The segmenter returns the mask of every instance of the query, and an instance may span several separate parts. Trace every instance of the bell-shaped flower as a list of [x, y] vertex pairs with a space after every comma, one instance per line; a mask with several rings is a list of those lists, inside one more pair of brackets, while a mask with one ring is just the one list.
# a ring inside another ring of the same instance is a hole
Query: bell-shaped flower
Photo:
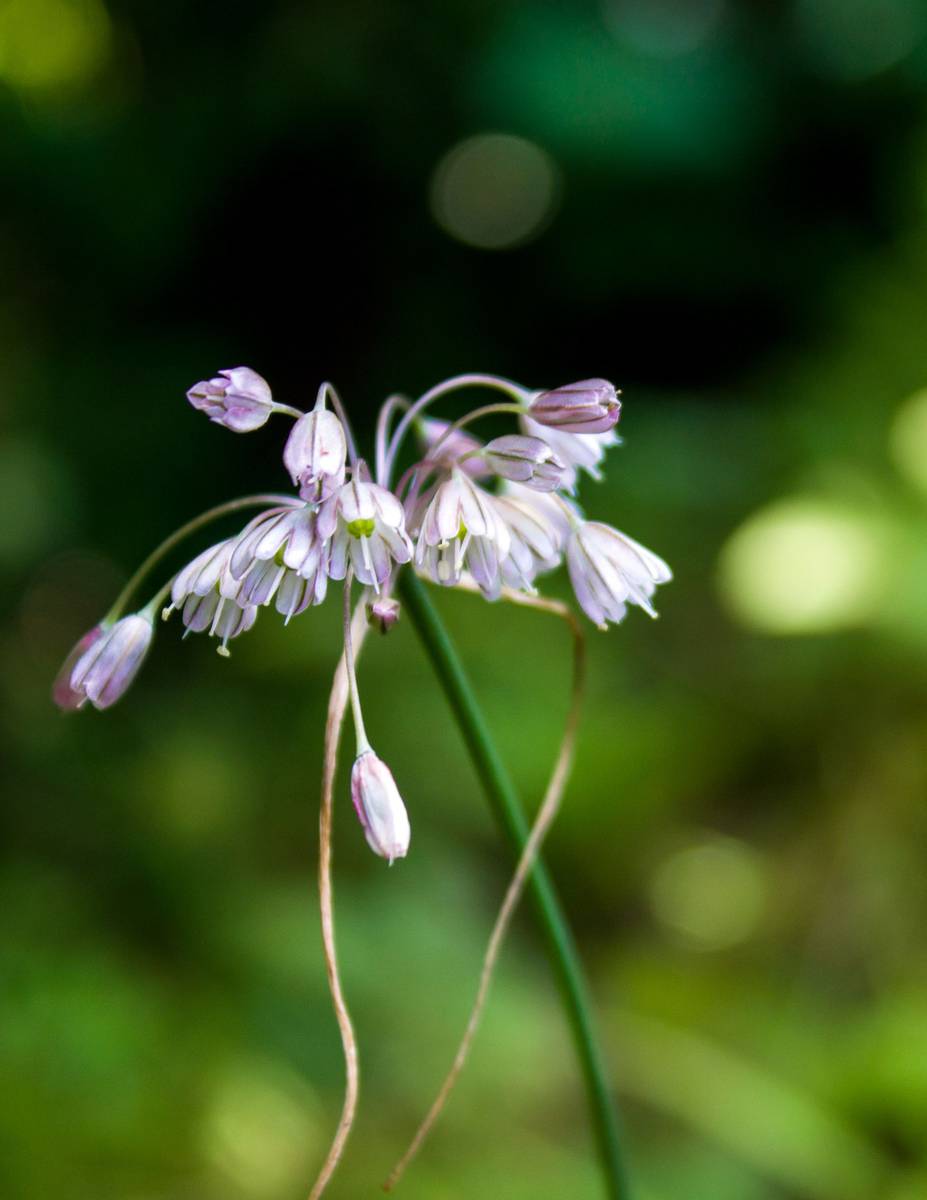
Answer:
[[487, 478], [492, 473], [488, 464], [480, 455], [484, 444], [473, 435], [462, 429], [451, 430], [451, 422], [437, 418], [425, 417], [416, 424], [424, 447], [423, 461], [449, 472], [457, 464], [473, 479]]
[[567, 474], [565, 466], [556, 456], [547, 442], [537, 437], [515, 434], [497, 437], [486, 445], [482, 455], [494, 473], [505, 479], [521, 483], [528, 487], [541, 492], [555, 491], [564, 485]]
[[270, 387], [262, 377], [248, 367], [221, 370], [218, 376], [210, 380], [197, 383], [187, 391], [187, 398], [193, 407], [206, 413], [211, 420], [236, 432], [249, 432], [264, 425], [275, 408]]
[[621, 406], [616, 390], [610, 382], [602, 379], [591, 379], [535, 394], [528, 406], [528, 413], [533, 420], [542, 425], [577, 434], [601, 434], [609, 431], [619, 421]]
[[229, 565], [236, 539], [227, 539], [205, 550], [178, 573], [173, 582], [171, 590], [171, 603], [162, 613], [166, 620], [175, 609], [180, 610], [186, 634], [205, 632], [220, 639], [218, 654], [228, 656], [227, 642], [251, 628], [256, 620], [257, 607], [240, 599], [240, 583], [230, 574]]
[[88, 699], [97, 710], [106, 709], [118, 700], [129, 687], [138, 672], [150, 646], [153, 636], [153, 620], [146, 611], [123, 617], [101, 632], [88, 646], [74, 664], [68, 685], [69, 691], [77, 701], [67, 704], [72, 708], [81, 707]]
[[345, 431], [338, 416], [325, 408], [324, 390], [320, 395], [315, 408], [298, 419], [293, 426], [284, 448], [283, 461], [302, 499], [319, 504], [333, 494], [345, 481], [346, 443]]
[[423, 516], [416, 549], [416, 564], [436, 582], [445, 586], [458, 585], [464, 570], [468, 571], [487, 598], [497, 599], [502, 587], [501, 564], [509, 553], [511, 539], [508, 528], [496, 509], [494, 498], [466, 476], [459, 468], [454, 468], [450, 478], [439, 485]]
[[618, 623], [625, 617], [628, 603], [639, 605], [653, 618], [657, 615], [650, 601], [656, 587], [672, 578], [670, 568], [662, 559], [614, 528], [598, 522], [583, 522], [571, 533], [566, 552], [569, 575], [579, 603], [591, 620], [603, 630], [609, 622]]
[[405, 518], [402, 505], [393, 493], [361, 477], [362, 467], [356, 476], [320, 507], [318, 515], [319, 534], [326, 540], [331, 539], [328, 562], [328, 575], [335, 580], [344, 579], [350, 562], [358, 580], [378, 592], [389, 576], [393, 563], [407, 563], [412, 555], [412, 546], [405, 528]]
[[405, 857], [408, 851], [411, 833], [408, 815], [389, 767], [372, 750], [368, 749], [357, 757], [352, 768], [351, 783], [352, 800], [369, 845], [376, 854], [387, 859], [390, 864], [397, 858]]
[[84, 693], [73, 688], [71, 682], [73, 671], [77, 663], [97, 640], [101, 637], [109, 626], [105, 626], [101, 623], [95, 626], [81, 637], [71, 650], [65, 659], [54, 681], [52, 688], [52, 699], [59, 708], [66, 711], [78, 710], [85, 702], [87, 697]]
[[327, 546], [319, 535], [317, 513], [310, 505], [276, 507], [253, 519], [235, 541], [229, 563], [229, 574], [240, 584], [235, 594], [240, 604], [266, 606], [276, 597], [275, 607], [287, 620], [314, 604], [320, 604], [325, 598], [327, 586]]
[[496, 509], [508, 528], [510, 536], [510, 551], [501, 564], [503, 581], [508, 587], [531, 592], [537, 575], [554, 570], [560, 564], [570, 529], [566, 502], [560, 498], [533, 492], [522, 486], [509, 484], [505, 493], [494, 498]]

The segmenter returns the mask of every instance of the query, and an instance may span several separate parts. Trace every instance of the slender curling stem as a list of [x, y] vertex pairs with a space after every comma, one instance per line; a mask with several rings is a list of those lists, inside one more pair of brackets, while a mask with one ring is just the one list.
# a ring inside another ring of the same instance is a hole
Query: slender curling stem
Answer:
[[[499, 403], [484, 406], [472, 411], [451, 424], [429, 449], [427, 458], [409, 468], [400, 479], [395, 492], [401, 499], [404, 484], [409, 482], [409, 491], [405, 502], [410, 511], [418, 499], [421, 484], [436, 467], [437, 452], [454, 432], [485, 416], [498, 413], [523, 413], [523, 405], [516, 404]], [[457, 460], [459, 464], [481, 452], [472, 452]], [[420, 473], [422, 469], [428, 469], [428, 473], [423, 477]]]
[[388, 397], [379, 411], [376, 427], [375, 444], [375, 458], [376, 482], [382, 486], [387, 486], [385, 477], [386, 469], [386, 455], [389, 438], [389, 424], [396, 409], [400, 407], [406, 409], [410, 408], [410, 403], [405, 397], [395, 394]]
[[519, 401], [530, 393], [516, 383], [501, 377], [477, 373], [456, 376], [434, 386], [417, 399], [405, 413], [395, 429], [387, 451], [384, 478], [386, 487], [392, 474], [401, 444], [413, 421], [427, 407], [436, 400], [447, 393], [467, 387], [485, 387], [500, 390]]
[[354, 436], [348, 415], [339, 395], [333, 385], [326, 381], [319, 387], [317, 402], [327, 395], [331, 402], [336, 414], [341, 422], [345, 435], [348, 456], [352, 465], [356, 470], [358, 458]]
[[434, 457], [437, 451], [453, 433], [486, 416], [498, 413], [524, 413], [524, 406], [520, 404], [498, 403], [479, 407], [450, 424], [429, 450], [429, 457]]
[[[354, 1121], [359, 1088], [359, 1070], [357, 1046], [350, 1015], [342, 990], [336, 954], [331, 867], [332, 847], [333, 795], [340, 736], [348, 703], [350, 688], [346, 653], [343, 653], [335, 673], [329, 701], [325, 732], [320, 814], [319, 886], [321, 923], [326, 970], [334, 1010], [341, 1038], [345, 1062], [345, 1091], [341, 1115], [328, 1154], [310, 1193], [309, 1200], [319, 1200], [338, 1165]], [[351, 632], [354, 654], [359, 655], [368, 627], [361, 604], [354, 613]]]
[[[596, 1142], [610, 1200], [628, 1200], [630, 1195], [619, 1136], [618, 1123], [593, 1022], [587, 988], [574, 940], [543, 861], [538, 857], [529, 875], [529, 886], [554, 972], [557, 978], [583, 1073]], [[516, 852], [521, 855], [528, 837], [528, 827], [518, 796], [500, 757], [460, 659], [421, 581], [410, 569], [401, 573], [399, 584], [406, 608], [421, 638], [456, 717], [464, 739], [495, 816]]]
[[257, 494], [229, 501], [205, 511], [177, 529], [156, 548], [142, 563], [123, 588], [104, 620], [110, 622], [118, 619], [132, 594], [144, 579], [177, 545], [204, 526], [228, 514], [250, 507], [271, 504], [295, 505], [302, 503], [291, 496], [274, 494]]
[[441, 1113], [465, 1064], [484, 1009], [497, 960], [512, 917], [521, 897], [528, 874], [534, 864], [541, 845], [557, 813], [573, 761], [583, 699], [585, 670], [585, 640], [582, 628], [572, 611], [561, 602], [528, 596], [506, 589], [502, 596], [509, 601], [555, 615], [566, 622], [572, 636], [573, 652], [573, 668], [570, 704], [556, 761], [543, 799], [496, 918], [484, 957], [476, 997], [452, 1065], [440, 1088], [432, 1105], [415, 1134], [407, 1150], [394, 1168], [384, 1186], [385, 1191], [391, 1191], [421, 1148]]

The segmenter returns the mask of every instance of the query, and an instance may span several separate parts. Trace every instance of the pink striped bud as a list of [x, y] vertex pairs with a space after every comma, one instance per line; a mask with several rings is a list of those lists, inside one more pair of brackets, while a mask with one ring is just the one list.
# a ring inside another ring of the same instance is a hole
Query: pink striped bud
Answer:
[[591, 379], [536, 394], [528, 406], [528, 416], [542, 425], [577, 434], [598, 434], [607, 432], [619, 421], [621, 407], [616, 390], [610, 382], [602, 379]]
[[137, 613], [122, 618], [95, 638], [76, 663], [70, 676], [69, 689], [77, 701], [70, 707], [81, 707], [87, 699], [99, 710], [107, 708], [120, 698], [129, 687], [139, 670], [150, 646], [153, 635], [153, 621], [147, 613]]
[[187, 398], [193, 407], [206, 413], [211, 420], [236, 432], [250, 432], [264, 425], [275, 408], [270, 387], [262, 377], [248, 367], [221, 370], [218, 377], [195, 384], [187, 393]]
[[486, 445], [484, 456], [494, 473], [509, 480], [521, 483], [537, 491], [554, 491], [563, 486], [567, 475], [566, 467], [555, 455], [546, 442], [539, 438], [525, 435], [512, 434], [495, 438]]

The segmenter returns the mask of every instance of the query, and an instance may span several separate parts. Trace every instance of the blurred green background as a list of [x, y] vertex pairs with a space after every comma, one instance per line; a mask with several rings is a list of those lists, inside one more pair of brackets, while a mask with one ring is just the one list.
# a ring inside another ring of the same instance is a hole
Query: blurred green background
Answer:
[[[168, 626], [130, 696], [106, 716], [55, 712], [48, 685], [69, 645], [101, 616], [133, 565], [181, 520], [236, 493], [284, 486], [278, 422], [240, 439], [211, 425], [183, 400], [192, 381], [244, 362], [267, 376], [279, 398], [303, 406], [323, 378], [334, 379], [362, 429], [388, 391], [414, 393], [459, 370], [498, 371], [537, 387], [603, 374], [624, 388], [623, 448], [612, 452], [607, 482], [583, 488], [588, 509], [663, 554], [676, 570], [653, 624], [638, 611], [605, 637], [591, 630], [591, 686], [575, 774], [547, 852], [588, 965], [640, 1200], [922, 1200], [927, 1187], [927, 8], [917, 0], [634, 0], [228, 5], [81, 0], [0, 0], [0, 525], [3, 800], [0, 887], [0, 1195], [6, 1200], [277, 1200], [304, 1195], [337, 1119], [343, 1070], [320, 957], [314, 876], [322, 717], [339, 642], [335, 602], [286, 629], [267, 614], [227, 661]], [[338, 935], [363, 1061], [362, 1113], [332, 1197], [372, 1196], [429, 1102], [459, 1035], [510, 865], [411, 626], [367, 650], [360, 672], [371, 736], [398, 776], [414, 822], [412, 854], [390, 871], [366, 849], [341, 781], [336, 818]], [[513, 931], [468, 1072], [399, 1195], [544, 1200], [601, 1195], [577, 1073], [546, 963], [527, 913]], [[526, 801], [540, 796], [565, 713], [568, 639], [542, 615], [438, 595]]]

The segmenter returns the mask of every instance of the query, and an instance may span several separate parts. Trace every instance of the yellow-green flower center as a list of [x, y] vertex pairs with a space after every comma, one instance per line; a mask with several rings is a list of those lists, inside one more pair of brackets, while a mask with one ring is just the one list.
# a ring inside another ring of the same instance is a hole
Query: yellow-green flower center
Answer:
[[372, 536], [375, 528], [375, 523], [374, 519], [366, 518], [368, 519], [359, 518], [347, 524], [347, 529], [350, 535], [356, 538], [367, 537]]

